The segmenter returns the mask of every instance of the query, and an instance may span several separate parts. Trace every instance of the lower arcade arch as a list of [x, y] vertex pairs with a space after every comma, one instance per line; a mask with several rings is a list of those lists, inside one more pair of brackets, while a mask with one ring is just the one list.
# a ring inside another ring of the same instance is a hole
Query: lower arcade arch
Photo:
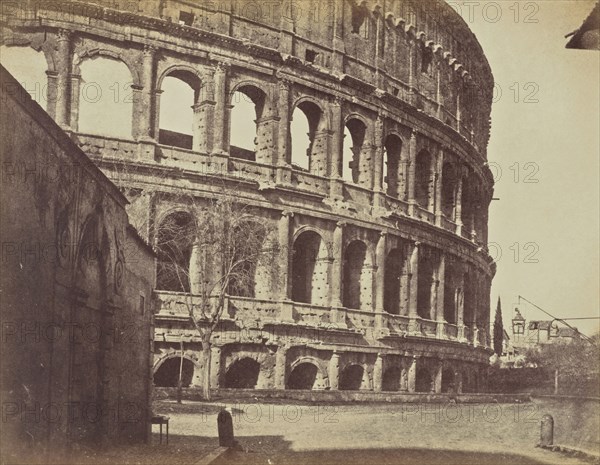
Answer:
[[425, 393], [433, 392], [433, 379], [430, 370], [425, 367], [420, 367], [416, 369], [415, 386], [415, 391]]
[[316, 384], [319, 370], [315, 364], [310, 362], [302, 362], [295, 366], [290, 373], [287, 382], [286, 389], [301, 390], [310, 390], [314, 389]]
[[194, 371], [195, 367], [193, 362], [187, 358], [171, 357], [163, 361], [156, 370], [153, 377], [154, 385], [157, 387], [178, 387], [179, 375], [181, 369], [181, 381], [182, 387], [189, 387], [192, 383], [194, 376]]
[[441, 391], [443, 393], [458, 393], [458, 388], [457, 381], [454, 370], [450, 368], [446, 368], [442, 370]]
[[360, 390], [363, 384], [364, 368], [360, 365], [347, 365], [344, 369], [340, 374], [339, 383], [339, 390]]
[[393, 366], [388, 368], [383, 372], [382, 379], [382, 391], [399, 391], [401, 387], [400, 384], [402, 374], [402, 370], [400, 366]]
[[260, 365], [256, 360], [246, 357], [232, 363], [226, 372], [223, 387], [226, 388], [251, 389], [256, 388], [260, 371]]

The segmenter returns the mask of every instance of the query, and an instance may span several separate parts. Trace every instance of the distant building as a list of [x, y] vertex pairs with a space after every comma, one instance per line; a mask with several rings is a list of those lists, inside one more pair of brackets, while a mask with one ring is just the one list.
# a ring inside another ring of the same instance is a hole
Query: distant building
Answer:
[[560, 320], [532, 320], [528, 322], [521, 314], [519, 310], [515, 307], [515, 315], [512, 321], [512, 337], [505, 330], [504, 335], [502, 361], [507, 364], [513, 364], [521, 358], [527, 350], [544, 344], [548, 344], [560, 342], [570, 342], [576, 338], [580, 338], [577, 328], [561, 326]]

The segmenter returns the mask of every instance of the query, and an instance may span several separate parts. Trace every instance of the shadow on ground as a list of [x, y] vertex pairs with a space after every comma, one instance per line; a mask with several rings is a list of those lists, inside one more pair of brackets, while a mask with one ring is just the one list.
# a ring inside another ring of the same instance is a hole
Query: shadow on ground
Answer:
[[[263, 437], [240, 437], [239, 442], [244, 451], [228, 451], [211, 464], [213, 465], [266, 465], [270, 464], [285, 465], [394, 465], [400, 464], [405, 465], [545, 465], [544, 463], [525, 456], [509, 453], [479, 453], [471, 451], [437, 450], [417, 448], [363, 449], [292, 451], [289, 447], [289, 443], [282, 447], [282, 438], [277, 436]], [[268, 444], [276, 444], [280, 446], [274, 451], [269, 450]]]

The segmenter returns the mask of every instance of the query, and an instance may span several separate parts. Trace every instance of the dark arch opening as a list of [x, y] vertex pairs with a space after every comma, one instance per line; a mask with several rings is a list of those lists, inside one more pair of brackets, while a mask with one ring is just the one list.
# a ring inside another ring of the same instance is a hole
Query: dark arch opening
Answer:
[[464, 273], [464, 308], [463, 312], [464, 316], [464, 324], [469, 327], [474, 324], [475, 316], [475, 302], [474, 287], [473, 276], [469, 273]]
[[400, 198], [401, 196], [399, 181], [400, 157], [401, 159], [402, 142], [400, 138], [392, 134], [386, 138], [384, 145], [386, 157], [383, 176], [385, 191], [388, 196]]
[[243, 358], [232, 363], [225, 375], [224, 387], [227, 388], [250, 389], [254, 389], [257, 383], [260, 371], [260, 364], [256, 361], [250, 358]]
[[305, 231], [298, 236], [294, 242], [292, 262], [292, 300], [298, 302], [309, 303], [313, 303], [313, 280], [315, 273], [316, 264], [319, 257], [319, 252], [321, 245], [321, 237], [316, 232], [310, 231]]
[[417, 293], [417, 312], [420, 317], [426, 319], [432, 319], [433, 310], [431, 304], [431, 295], [433, 280], [433, 265], [431, 257], [427, 251], [423, 250], [419, 255]]
[[401, 281], [404, 259], [403, 252], [399, 249], [392, 249], [386, 258], [384, 284], [384, 309], [387, 313], [398, 315], [400, 312], [400, 297]]
[[358, 365], [349, 365], [341, 372], [339, 382], [339, 390], [358, 390], [361, 388], [364, 370], [362, 366]]
[[309, 390], [313, 389], [316, 379], [318, 371], [318, 367], [312, 363], [308, 362], [304, 362], [299, 364], [293, 369], [288, 378], [287, 387], [289, 389], [296, 389]]
[[392, 366], [394, 367], [390, 367], [384, 371], [382, 379], [382, 391], [399, 391], [400, 387], [401, 371], [402, 373], [401, 367], [397, 366]]
[[421, 367], [416, 370], [415, 387], [415, 392], [433, 392], [433, 382], [431, 374], [429, 370], [425, 367]]
[[358, 240], [350, 243], [347, 247], [344, 256], [344, 269], [343, 292], [343, 305], [348, 308], [357, 309], [361, 309], [362, 300], [361, 292], [363, 285], [362, 280], [366, 261], [367, 247], [363, 242]]
[[[173, 357], [166, 360], [159, 366], [154, 375], [154, 385], [157, 387], [177, 387], [178, 385], [181, 357]], [[183, 363], [181, 366], [181, 371], [182, 387], [189, 387], [192, 381], [194, 373], [194, 363], [190, 360], [186, 358], [183, 358]]]
[[444, 288], [444, 317], [445, 321], [452, 324], [456, 324], [457, 320], [457, 305], [461, 290], [455, 286], [452, 285], [452, 272], [451, 268], [447, 268], [446, 275], [446, 280]]
[[415, 200], [419, 206], [428, 210], [431, 204], [433, 189], [433, 170], [432, 157], [427, 150], [422, 150], [417, 156], [415, 171]]
[[157, 235], [157, 289], [162, 290], [180, 292], [190, 292], [189, 270], [192, 248], [195, 238], [194, 222], [190, 214], [186, 212], [175, 212], [165, 218], [159, 227]]
[[451, 368], [447, 368], [442, 371], [442, 384], [441, 389], [442, 393], [456, 393], [457, 389], [454, 370], [450, 369]]
[[456, 174], [457, 170], [455, 164], [451, 162], [447, 162], [443, 164], [442, 177], [442, 206], [441, 204], [442, 212], [445, 217], [451, 220], [455, 220], [454, 211], [455, 213], [457, 178]]

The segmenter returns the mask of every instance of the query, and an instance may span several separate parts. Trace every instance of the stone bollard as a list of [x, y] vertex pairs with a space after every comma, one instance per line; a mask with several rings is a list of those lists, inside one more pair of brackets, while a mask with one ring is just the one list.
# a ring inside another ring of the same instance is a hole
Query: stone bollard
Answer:
[[217, 419], [218, 427], [219, 442], [219, 446], [231, 448], [236, 447], [236, 442], [234, 438], [232, 415], [226, 410], [224, 409], [219, 412]]
[[547, 414], [542, 417], [541, 421], [540, 444], [541, 447], [545, 447], [553, 445], [554, 425], [554, 421], [552, 415]]

